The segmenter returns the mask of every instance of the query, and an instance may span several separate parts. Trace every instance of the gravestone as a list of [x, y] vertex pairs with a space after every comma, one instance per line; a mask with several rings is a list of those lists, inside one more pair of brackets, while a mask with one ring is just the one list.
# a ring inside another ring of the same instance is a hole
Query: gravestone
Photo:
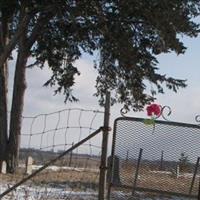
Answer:
[[7, 164], [4, 160], [2, 163], [1, 170], [1, 172], [2, 174], [6, 174], [7, 168]]
[[[115, 185], [121, 185], [120, 177], [119, 168], [119, 158], [118, 156], [114, 156], [113, 160], [113, 164], [112, 161], [112, 156], [109, 156], [108, 159], [108, 163], [107, 161], [108, 165], [107, 180], [108, 183], [111, 178], [111, 183]], [[112, 163], [113, 165], [112, 169], [111, 170]]]
[[180, 166], [178, 165], [176, 165], [175, 168], [171, 169], [172, 177], [175, 178], [179, 178], [180, 172]]
[[29, 156], [26, 161], [26, 174], [28, 174], [28, 175], [32, 174], [32, 170], [33, 158], [30, 156]]
[[180, 173], [180, 168], [178, 164], [176, 167], [176, 178], [178, 178]]

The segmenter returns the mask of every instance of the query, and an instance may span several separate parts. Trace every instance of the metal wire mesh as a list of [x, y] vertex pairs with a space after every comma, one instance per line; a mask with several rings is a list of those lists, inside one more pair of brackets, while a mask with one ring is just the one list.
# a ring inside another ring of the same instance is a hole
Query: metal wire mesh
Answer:
[[138, 191], [146, 191], [150, 197], [153, 193], [157, 193], [168, 196], [172, 195], [196, 197], [199, 189], [199, 171], [195, 172], [198, 158], [200, 155], [200, 127], [197, 125], [186, 124], [173, 122], [160, 121], [156, 121], [155, 129], [152, 133], [153, 125], [144, 125], [144, 119], [134, 118], [118, 118], [115, 122], [114, 128], [112, 168], [111, 191], [111, 199], [128, 199], [133, 195], [138, 195]]
[[[30, 167], [32, 172], [36, 171], [45, 165], [49, 161], [56, 158], [65, 151], [75, 145], [83, 139], [91, 134], [102, 126], [103, 122], [103, 112], [99, 111], [74, 108], [75, 109], [67, 109], [47, 114], [42, 114], [32, 117], [23, 117], [23, 123], [21, 137], [21, 145], [19, 163], [19, 167], [16, 174], [10, 175], [11, 174], [0, 175], [1, 182], [0, 187], [0, 193], [2, 193], [6, 190], [14, 185], [21, 180], [27, 177], [27, 168], [25, 164], [28, 157], [33, 157], [33, 163]], [[19, 200], [23, 199], [27, 200], [62, 199], [85, 199], [92, 200], [97, 198], [97, 192], [99, 176], [99, 172], [101, 148], [101, 139], [102, 135], [100, 133], [94, 137], [85, 142], [85, 143], [67, 154], [46, 168], [29, 180], [1, 199], [14, 199]]]

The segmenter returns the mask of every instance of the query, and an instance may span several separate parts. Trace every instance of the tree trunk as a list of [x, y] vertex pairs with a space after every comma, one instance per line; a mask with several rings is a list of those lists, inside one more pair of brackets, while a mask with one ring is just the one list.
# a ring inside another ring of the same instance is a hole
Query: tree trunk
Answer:
[[[46, 20], [50, 18], [52, 16], [51, 15], [46, 17], [46, 19], [42, 14], [32, 31], [32, 33], [28, 38], [27, 34], [28, 30], [28, 25], [26, 28], [23, 33], [21, 33], [18, 43], [18, 53], [15, 71], [14, 83], [13, 88], [13, 92], [11, 110], [9, 132], [9, 136], [7, 148], [7, 160], [8, 172], [13, 173], [15, 172], [18, 165], [18, 161], [20, 144], [21, 133], [22, 119], [22, 115], [24, 103], [24, 97], [26, 86], [26, 66], [29, 55], [30, 57], [30, 52], [31, 48], [39, 34], [38, 34], [44, 23], [46, 23]], [[25, 16], [27, 12], [22, 12], [21, 15], [21, 20], [23, 20], [23, 16]]]
[[7, 64], [4, 65], [4, 66], [0, 68], [0, 167], [1, 169], [1, 165], [2, 161], [6, 159], [6, 149], [8, 137], [7, 134], [7, 71], [6, 73], [7, 68]]
[[[2, 161], [6, 159], [6, 150], [8, 138], [8, 126], [7, 121], [8, 117], [7, 108], [7, 102], [8, 82], [8, 64], [6, 60], [0, 67], [0, 169], [1, 167]], [[8, 42], [9, 42], [8, 31], [8, 22], [6, 16], [5, 18], [5, 13], [2, 13], [2, 16], [0, 26], [0, 54], [1, 56], [4, 51], [4, 49]]]
[[9, 139], [7, 149], [7, 156], [8, 172], [13, 173], [15, 172], [18, 165], [19, 150], [20, 144], [21, 127], [22, 121], [22, 116], [24, 101], [24, 97], [26, 86], [25, 75], [26, 71], [26, 67], [28, 56], [28, 52], [30, 51], [26, 51], [25, 44], [26, 44], [24, 40], [20, 40], [18, 55], [17, 59], [15, 73], [13, 91], [13, 93], [11, 111], [10, 122]]

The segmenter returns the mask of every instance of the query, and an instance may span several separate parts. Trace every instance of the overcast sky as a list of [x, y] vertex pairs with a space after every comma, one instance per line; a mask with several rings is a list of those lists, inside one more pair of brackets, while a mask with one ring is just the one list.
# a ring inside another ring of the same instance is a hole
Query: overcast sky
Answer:
[[[200, 37], [191, 39], [189, 38], [184, 38], [184, 43], [188, 48], [185, 54], [178, 56], [173, 53], [160, 55], [158, 59], [159, 61], [159, 72], [174, 77], [187, 80], [188, 87], [186, 89], [182, 89], [177, 93], [173, 93], [172, 91], [166, 90], [164, 95], [157, 96], [157, 104], [170, 106], [172, 110], [172, 114], [169, 118], [169, 120], [182, 122], [195, 123], [195, 116], [200, 114], [200, 68], [199, 57]], [[47, 68], [42, 70], [37, 68], [27, 70], [27, 88], [25, 96], [24, 116], [32, 116], [43, 113], [48, 113], [68, 108], [78, 107], [88, 109], [99, 109], [97, 98], [92, 95], [95, 93], [95, 87], [96, 72], [93, 68], [93, 58], [86, 55], [85, 55], [75, 63], [82, 74], [76, 78], [76, 84], [74, 87], [74, 94], [81, 100], [77, 103], [64, 103], [64, 97], [61, 95], [53, 96], [53, 89], [43, 87], [44, 82], [49, 78], [50, 74]], [[111, 124], [113, 124], [114, 119], [120, 116], [120, 110], [123, 105], [114, 105], [111, 110]], [[10, 96], [12, 91], [12, 80], [14, 67], [13, 62], [10, 62], [10, 82], [9, 86]], [[147, 117], [145, 109], [143, 112], [131, 112], [126, 115], [136, 117]]]
[[[173, 53], [169, 54], [162, 54], [159, 58], [159, 71], [164, 74], [178, 78], [187, 79], [188, 88], [184, 89], [180, 89], [178, 93], [173, 93], [172, 91], [166, 90], [164, 95], [157, 96], [158, 100], [156, 102], [162, 105], [166, 105], [170, 106], [173, 112], [170, 118], [172, 120], [188, 122], [193, 123], [195, 115], [200, 113], [200, 65], [199, 61], [200, 53], [199, 55], [200, 37], [191, 39], [189, 37], [184, 39], [185, 44], [188, 48], [185, 54], [177, 56]], [[46, 112], [51, 112], [59, 109], [71, 107], [80, 107], [98, 109], [98, 102], [97, 98], [92, 96], [95, 92], [95, 86], [96, 72], [93, 68], [93, 58], [85, 55], [76, 64], [81, 73], [81, 75], [76, 78], [76, 84], [74, 87], [74, 94], [81, 100], [77, 103], [69, 104], [71, 103], [64, 104], [64, 97], [61, 95], [53, 96], [53, 89], [41, 87], [50, 75], [50, 73], [47, 68], [42, 70], [36, 68], [27, 70], [27, 82], [28, 86], [25, 97], [24, 115], [33, 115]], [[111, 114], [113, 119], [120, 115], [119, 112], [123, 105], [117, 105], [112, 108]], [[141, 113], [130, 113], [131, 116], [147, 116], [145, 111]]]

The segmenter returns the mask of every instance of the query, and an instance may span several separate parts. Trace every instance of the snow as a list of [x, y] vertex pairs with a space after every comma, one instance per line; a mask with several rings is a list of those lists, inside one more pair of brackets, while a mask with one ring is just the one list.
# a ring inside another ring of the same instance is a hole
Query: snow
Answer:
[[118, 192], [112, 192], [111, 199], [112, 200], [192, 200], [188, 198], [179, 197], [171, 196], [168, 197], [154, 196], [149, 197], [144, 194], [146, 193], [138, 192], [136, 193], [135, 198], [131, 198], [131, 193], [125, 193], [121, 191], [116, 191]]
[[[78, 191], [64, 190], [60, 188], [46, 187], [35, 186], [31, 187], [25, 185], [21, 185], [23, 186], [20, 186], [15, 190], [2, 199], [3, 200], [11, 200], [9, 199], [16, 200], [40, 200], [47, 199], [52, 200], [57, 199], [62, 200], [66, 199], [77, 200], [93, 200], [97, 199], [97, 192], [93, 191], [88, 191], [82, 192], [84, 191]], [[0, 184], [0, 191], [1, 193], [7, 189], [9, 188], [5, 185]]]
[[[99, 169], [95, 168], [97, 169], [87, 168], [81, 168], [73, 167], [59, 166], [55, 166], [53, 165], [46, 168], [46, 170], [58, 171], [61, 170], [71, 170], [79, 172], [83, 172], [87, 171], [94, 172], [99, 172]], [[42, 167], [44, 166], [42, 165], [32, 165], [32, 170], [37, 170], [41, 168]], [[25, 165], [21, 165], [18, 167], [25, 168]]]
[[[91, 169], [84, 168], [80, 168], [68, 167], [54, 166], [50, 166], [45, 169], [47, 170], [57, 171], [62, 170], [71, 170], [79, 172], [87, 171], [87, 170], [91, 172], [99, 172], [99, 169], [93, 169], [89, 168]], [[35, 170], [37, 170], [41, 168], [42, 167], [44, 166], [40, 165], [32, 165], [32, 169]]]
[[[1, 199], [4, 200], [42, 200], [46, 199], [51, 200], [62, 200], [66, 199], [75, 200], [97, 200], [98, 198], [98, 194], [97, 192], [92, 190], [84, 191], [74, 191], [70, 190], [70, 188], [66, 186], [65, 189], [61, 188], [45, 187], [36, 186], [30, 187], [26, 185], [23, 185], [19, 187], [15, 191], [10, 193], [10, 194], [3, 198]], [[136, 194], [136, 198], [133, 199], [142, 200], [189, 200], [189, 199], [181, 197], [164, 197], [156, 196], [148, 197], [144, 194], [146, 193], [138, 192]], [[125, 193], [122, 191], [116, 191], [111, 193], [111, 200], [126, 200], [130, 199], [131, 195], [131, 193]], [[4, 184], [4, 185], [0, 183], [0, 193], [1, 193], [7, 189], [8, 189], [8, 186]]]
[[[178, 177], [191, 178], [195, 175], [192, 173], [180, 173]], [[160, 174], [172, 175], [172, 172], [168, 171], [151, 171], [151, 173]], [[200, 175], [196, 175], [196, 178], [200, 178]]]
[[[75, 200], [97, 200], [98, 198], [98, 192], [90, 189], [88, 189], [85, 191], [74, 191], [66, 184], [62, 184], [64, 185], [45, 185], [41, 186], [31, 185], [33, 186], [23, 185], [19, 186], [17, 189], [10, 193], [5, 197], [4, 197], [0, 200], [42, 200], [46, 199], [51, 200], [62, 200], [66, 199]], [[188, 200], [187, 198], [177, 197], [171, 197], [173, 196], [167, 197], [154, 196], [148, 197], [144, 194], [146, 193], [139, 192], [136, 193], [136, 198], [133, 199], [144, 200]], [[111, 196], [111, 200], [126, 200], [130, 199], [131, 195], [131, 193], [120, 191], [112, 191]], [[63, 167], [55, 166], [50, 166], [46, 169], [48, 170], [57, 171], [62, 169], [67, 170], [74, 170], [80, 172], [86, 171], [86, 169], [84, 168]], [[0, 183], [0, 193], [2, 193], [12, 186], [5, 183]], [[152, 173], [165, 174], [171, 174], [171, 172], [163, 171], [151, 171]], [[42, 167], [42, 165], [33, 165], [31, 169], [36, 170]], [[180, 175], [182, 176], [187, 177], [191, 177], [194, 175], [192, 174], [187, 173]], [[88, 171], [93, 171], [97, 173], [98, 169], [88, 169]]]

